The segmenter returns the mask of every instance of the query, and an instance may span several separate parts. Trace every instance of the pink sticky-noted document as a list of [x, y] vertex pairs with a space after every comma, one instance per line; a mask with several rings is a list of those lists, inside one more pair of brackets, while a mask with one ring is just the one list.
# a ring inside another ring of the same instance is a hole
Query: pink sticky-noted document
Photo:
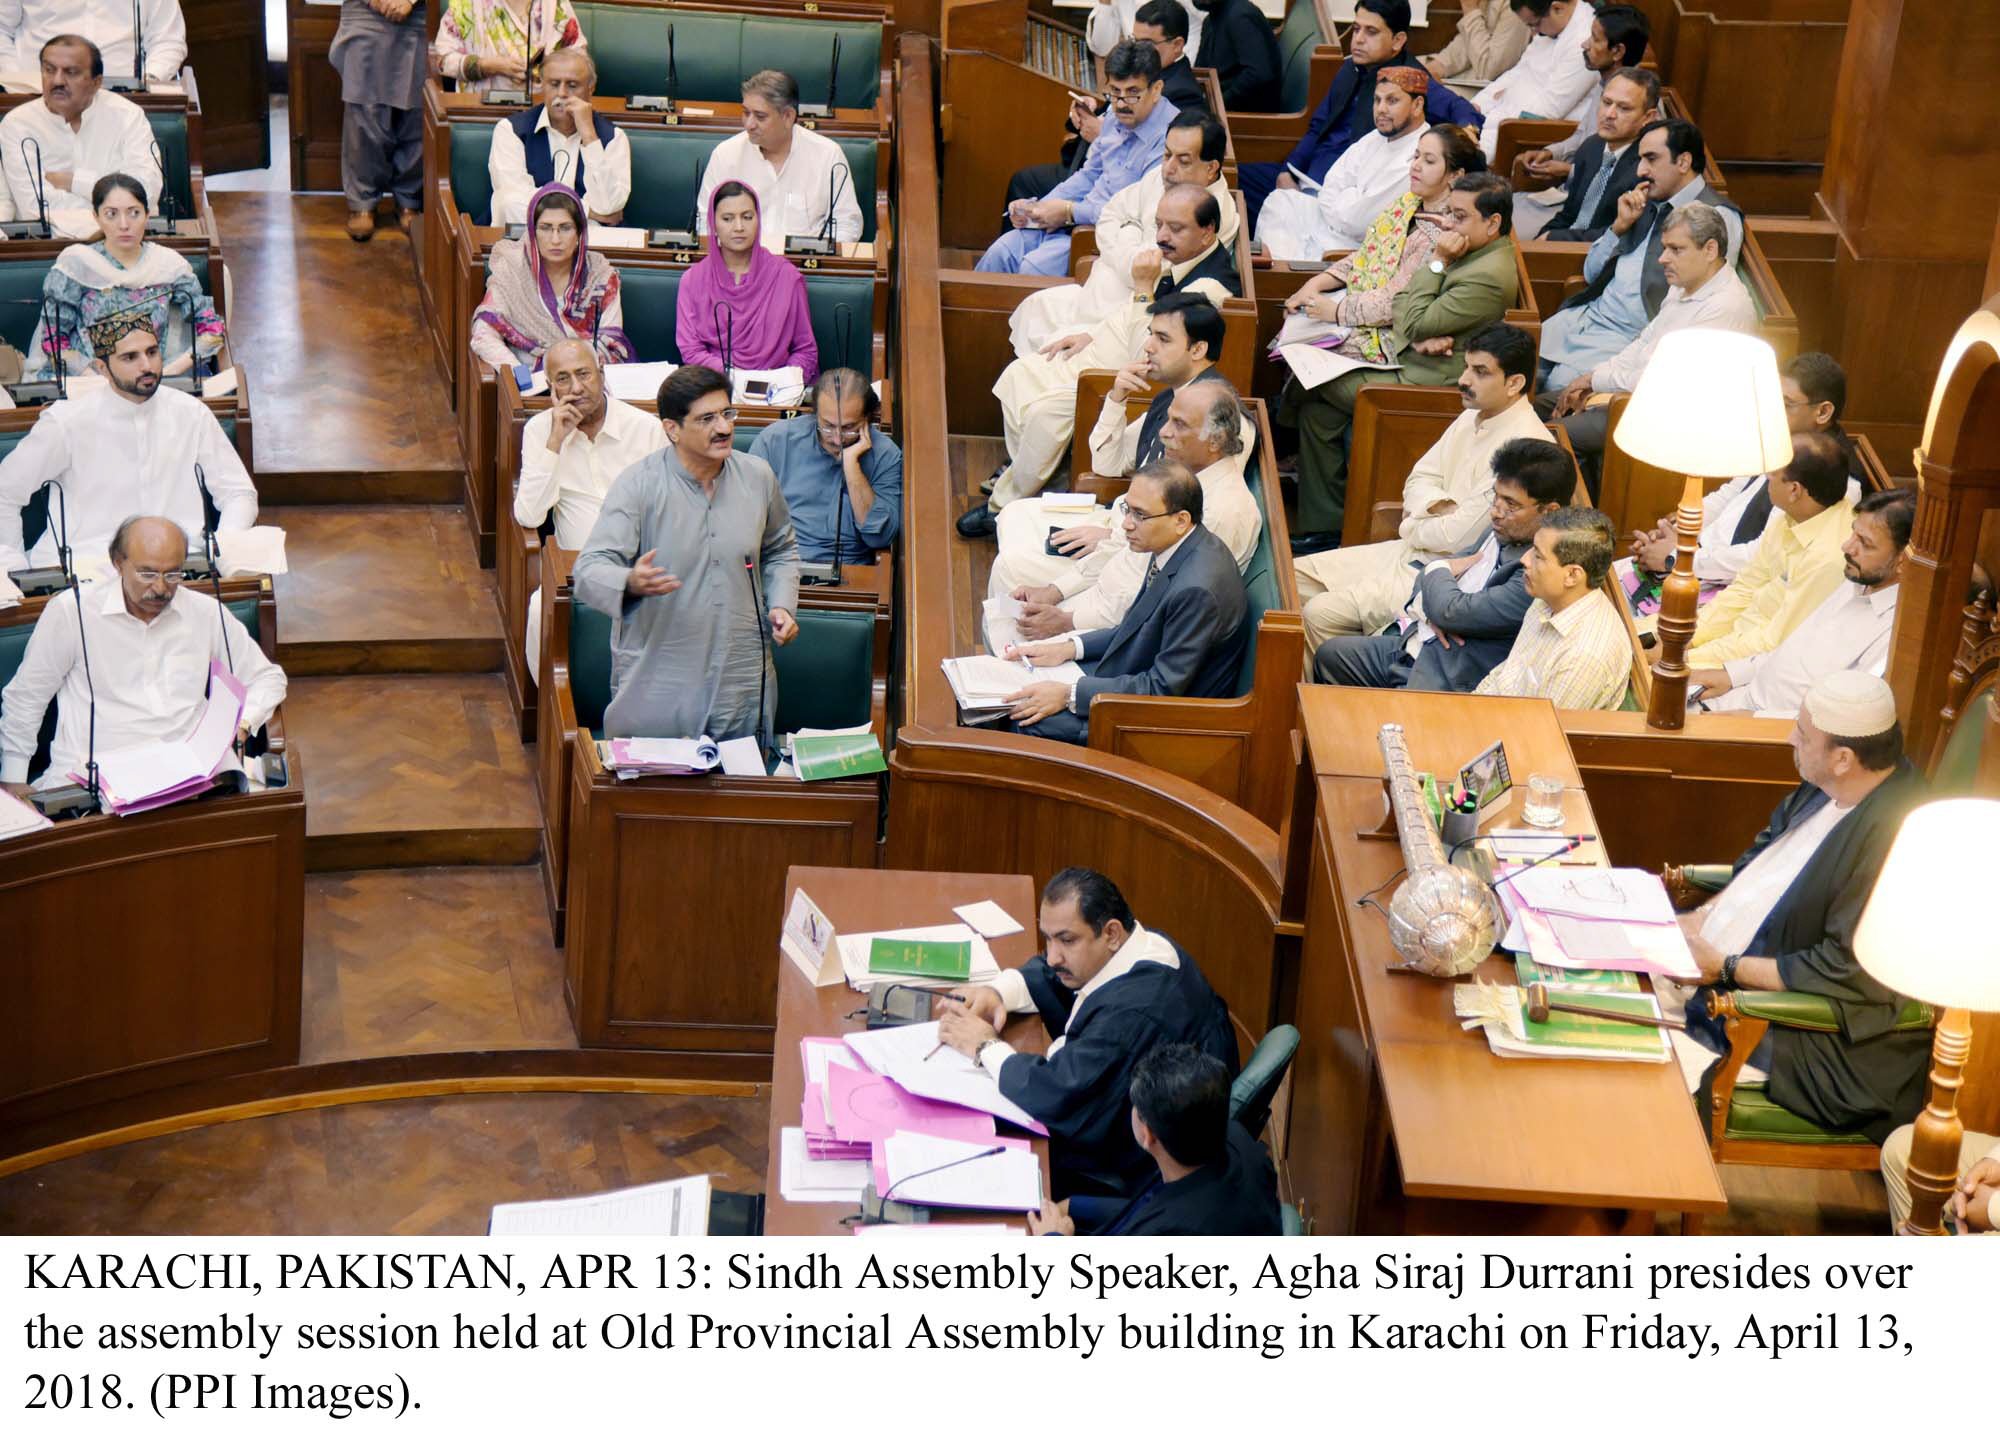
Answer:
[[913, 1131], [944, 1138], [983, 1141], [991, 1138], [996, 1128], [992, 1115], [912, 1095], [880, 1075], [832, 1064], [827, 1068], [833, 1131], [841, 1141], [878, 1143], [895, 1131]]
[[[106, 810], [119, 815], [138, 813], [190, 798], [207, 789], [212, 778], [228, 764], [247, 698], [246, 689], [221, 663], [211, 660], [209, 698], [193, 731], [182, 739], [145, 742], [98, 756], [99, 789]], [[87, 774], [71, 771], [70, 778], [79, 785], [87, 784]]]

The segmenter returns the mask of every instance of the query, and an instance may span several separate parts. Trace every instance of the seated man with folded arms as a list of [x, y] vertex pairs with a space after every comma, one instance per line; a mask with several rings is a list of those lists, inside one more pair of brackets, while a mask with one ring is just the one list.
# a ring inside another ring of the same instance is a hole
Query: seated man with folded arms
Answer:
[[994, 474], [991, 496], [961, 515], [956, 528], [968, 540], [993, 536], [1000, 511], [1012, 501], [1038, 494], [1066, 457], [1074, 430], [1077, 375], [1089, 368], [1123, 368], [1141, 354], [1153, 301], [1175, 293], [1198, 294], [1219, 308], [1226, 299], [1242, 292], [1231, 252], [1219, 244], [1220, 207], [1208, 192], [1189, 183], [1170, 187], [1159, 201], [1154, 249], [1142, 251], [1134, 263], [1134, 292], [1090, 331], [1059, 338], [1032, 357], [1015, 359], [1005, 367], [993, 389], [1001, 404], [1008, 463]]
[[[553, 513], [555, 546], [580, 551], [614, 480], [629, 467], [666, 445], [661, 425], [654, 417], [607, 395], [601, 367], [589, 342], [567, 338], [550, 346], [544, 363], [553, 405], [527, 420], [522, 439], [521, 469], [513, 504], [514, 518], [524, 531], [537, 532]], [[539, 680], [541, 592], [537, 587], [530, 595], [526, 619], [526, 650], [530, 680]]]
[[1717, 211], [1698, 202], [1669, 214], [1662, 223], [1660, 265], [1670, 286], [1658, 310], [1635, 339], [1614, 356], [1575, 378], [1558, 397], [1553, 412], [1569, 435], [1587, 479], [1595, 476], [1606, 439], [1609, 406], [1599, 399], [1633, 391], [1661, 340], [1669, 333], [1689, 329], [1713, 329], [1755, 336], [1760, 325], [1755, 303], [1739, 276], [1722, 259], [1728, 233]]
[[1131, 1197], [1122, 1201], [1079, 1194], [1028, 1213], [1029, 1231], [1037, 1235], [1156, 1236], [1278, 1235], [1282, 1232], [1275, 1171], [1265, 1147], [1230, 1115], [1231, 1076], [1221, 1060], [1189, 1044], [1160, 1044], [1138, 1060], [1129, 1085], [1131, 1131], [1137, 1144], [1154, 1161], [1156, 1172], [1141, 1183]]
[[[194, 471], [198, 464], [219, 513], [219, 530], [251, 528], [259, 511], [257, 493], [240, 458], [212, 411], [196, 396], [162, 385], [163, 357], [151, 318], [131, 310], [109, 316], [89, 328], [94, 371], [108, 380], [103, 386], [50, 406], [0, 465], [0, 575], [24, 566], [54, 567], [64, 516], [73, 560], [82, 575], [103, 561], [118, 523], [134, 513], [165, 516], [178, 523], [192, 544], [200, 542], [205, 524], [203, 499]], [[43, 481], [59, 482], [64, 497], [51, 500], [49, 525], [32, 550], [24, 553], [21, 511]]]
[[1844, 581], [1772, 650], [1689, 671], [1690, 704], [1709, 711], [1793, 715], [1806, 690], [1823, 675], [1838, 670], [1858, 670], [1880, 677], [1886, 670], [1906, 552], [1914, 521], [1917, 497], [1909, 490], [1870, 492], [1855, 505], [1851, 531], [1842, 549]]
[[1518, 260], [1511, 237], [1512, 191], [1506, 181], [1491, 173], [1474, 173], [1454, 181], [1447, 197], [1448, 227], [1435, 241], [1432, 260], [1393, 299], [1393, 327], [1383, 336], [1387, 360], [1400, 366], [1350, 371], [1310, 389], [1290, 378], [1280, 396], [1279, 419], [1299, 432], [1297, 523], [1293, 540], [1294, 555], [1306, 555], [1338, 546], [1345, 510], [1349, 431], [1359, 388], [1374, 381], [1444, 386], [1455, 381], [1465, 364], [1464, 344], [1476, 333], [1500, 321], [1519, 298]]
[[1659, 76], [1656, 71], [1619, 67], [1606, 80], [1599, 96], [1593, 133], [1570, 146], [1573, 157], [1555, 158], [1554, 149], [1529, 151], [1516, 159], [1516, 174], [1526, 180], [1557, 182], [1559, 186], [1517, 193], [1515, 211], [1516, 236], [1566, 242], [1593, 242], [1612, 222], [1620, 198], [1638, 182], [1638, 151], [1635, 144], [1642, 129], [1658, 117]]
[[1775, 513], [1752, 560], [1729, 586], [1701, 608], [1686, 661], [1690, 668], [1712, 667], [1772, 650], [1837, 589], [1845, 573], [1842, 548], [1851, 530], [1854, 503], [1849, 499], [1845, 454], [1833, 439], [1821, 433], [1793, 437], [1793, 460], [1768, 480]]
[[1609, 518], [1591, 507], [1567, 506], [1545, 516], [1523, 562], [1525, 590], [1533, 598], [1509, 655], [1477, 684], [1474, 694], [1544, 698], [1560, 709], [1616, 709], [1628, 688], [1633, 651], [1624, 620], [1602, 587], [1611, 565], [1616, 535]]
[[1008, 711], [1016, 731], [1081, 744], [1089, 738], [1089, 705], [1100, 694], [1218, 697], [1232, 693], [1248, 633], [1244, 626], [1247, 603], [1241, 574], [1222, 540], [1201, 525], [1204, 491], [1192, 472], [1176, 459], [1164, 458], [1136, 473], [1127, 493], [1123, 524], [1127, 546], [1143, 559], [1138, 591], [1116, 625], [1003, 648], [1003, 658], [1047, 667], [1078, 660], [1084, 675], [1068, 682], [1043, 681], [1024, 686]]
[[1384, 66], [1376, 75], [1372, 112], [1373, 128], [1352, 145], [1329, 168], [1315, 193], [1296, 189], [1274, 191], [1262, 206], [1254, 235], [1274, 259], [1316, 262], [1326, 250], [1359, 248], [1376, 218], [1411, 188], [1411, 168], [1419, 138], [1428, 131], [1423, 98], [1431, 82], [1426, 72], [1413, 66]]
[[8, 109], [0, 120], [0, 172], [4, 172], [7, 205], [0, 205], [0, 219], [37, 218], [43, 196], [52, 215], [66, 209], [87, 235], [96, 229], [90, 197], [96, 181], [107, 173], [125, 173], [139, 180], [150, 199], [149, 212], [157, 213], [164, 176], [154, 156], [154, 134], [144, 111], [130, 99], [102, 88], [105, 66], [98, 46], [79, 36], [64, 34], [49, 39], [39, 50], [42, 96]]
[[179, 526], [163, 517], [133, 516], [118, 523], [109, 550], [116, 579], [67, 592], [47, 605], [31, 634], [19, 668], [0, 696], [0, 786], [26, 799], [30, 767], [49, 700], [57, 699], [58, 712], [50, 765], [35, 786], [44, 789], [80, 782], [88, 762], [94, 711], [95, 749], [100, 755], [153, 741], [182, 739], [193, 733], [207, 704], [211, 661], [219, 663], [247, 688], [237, 741], [261, 729], [286, 695], [286, 678], [232, 613], [199, 588], [181, 586], [188, 541]]
[[893, 544], [900, 528], [903, 457], [894, 440], [876, 426], [881, 404], [867, 378], [852, 368], [831, 368], [820, 374], [810, 396], [809, 411], [767, 427], [752, 443], [751, 454], [768, 462], [776, 473], [790, 513], [802, 561], [870, 565]]
[[762, 220], [760, 240], [771, 252], [783, 254], [787, 236], [818, 237], [830, 227], [836, 243], [860, 242], [864, 228], [860, 205], [846, 158], [838, 142], [797, 123], [800, 100], [796, 79], [782, 71], [765, 68], [742, 80], [742, 132], [722, 142], [711, 152], [701, 178], [694, 213], [697, 232], [707, 233], [713, 190], [734, 179], [754, 190]]
[[1067, 273], [1071, 226], [1095, 223], [1106, 201], [1161, 162], [1166, 128], [1179, 109], [1162, 95], [1160, 54], [1150, 45], [1130, 41], [1116, 48], [1104, 63], [1111, 120], [1101, 126], [1084, 165], [1039, 200], [1016, 199], [1007, 206], [1008, 231], [988, 248], [976, 265], [980, 271], [1058, 275]]
[[1834, 1002], [1839, 1027], [1822, 1033], [1773, 1024], [1750, 1056], [1738, 1083], [1768, 1080], [1768, 1096], [1775, 1104], [1830, 1131], [1861, 1131], [1878, 1144], [1922, 1107], [1933, 1039], [1930, 1028], [1895, 1029], [1903, 997], [1874, 979], [1857, 961], [1851, 940], [1899, 826], [1928, 791], [1906, 754], [1893, 696], [1882, 679], [1854, 670], [1822, 676], [1805, 695], [1790, 742], [1802, 781], [1778, 806], [1766, 828], [1736, 864], [1730, 884], [1701, 907], [1678, 917], [1705, 984], [1686, 996], [1687, 1030], [1673, 1039], [1691, 1083], [1699, 1076], [1697, 1107], [1707, 1112], [1714, 1075], [1728, 1046], [1722, 1023], [1708, 1012], [1708, 989], [1790, 991], [1824, 996]]
[[[1751, 560], [1773, 512], [1765, 473], [1735, 478], [1712, 490], [1703, 501], [1703, 523], [1694, 558], [1694, 569], [1705, 590], [1718, 590], [1735, 578]], [[1847, 454], [1850, 501], [1860, 501], [1863, 467], [1856, 447], [1838, 422], [1846, 398], [1846, 377], [1838, 362], [1825, 353], [1804, 353], [1791, 360], [1782, 370], [1781, 389], [1789, 432], [1794, 437], [1817, 432], [1832, 436]], [[1678, 539], [1673, 512], [1667, 512], [1651, 530], [1632, 533], [1633, 561], [1640, 572], [1661, 577], [1673, 569]]]
[[[2000, 1226], [2000, 1138], [1968, 1130], [1962, 1134], [1958, 1161], [1959, 1181], [1944, 1210], [1945, 1218], [1956, 1221], [1962, 1231], [1992, 1235]], [[1892, 1230], [1900, 1230], [1911, 1214], [1911, 1199], [1907, 1178], [1914, 1124], [1904, 1124], [1892, 1133], [1882, 1147], [1881, 1169], [1889, 1199]], [[1030, 1213], [1031, 1228], [1035, 1215]]]
[[1396, 539], [1296, 557], [1294, 567], [1308, 643], [1313, 648], [1333, 636], [1375, 632], [1394, 618], [1409, 600], [1418, 570], [1429, 561], [1451, 557], [1485, 532], [1492, 498], [1492, 455], [1502, 444], [1517, 438], [1553, 441], [1526, 393], [1534, 368], [1534, 341], [1525, 331], [1498, 322], [1476, 333], [1465, 346], [1465, 367], [1456, 380], [1464, 410], [1413, 467], [1403, 486], [1401, 519]]
[[[1175, 393], [1161, 439], [1165, 454], [1195, 473], [1202, 495], [1201, 525], [1223, 541], [1240, 574], [1248, 569], [1262, 533], [1263, 513], [1244, 476], [1255, 427], [1226, 381], [1188, 385]], [[1124, 497], [1113, 506], [1113, 523], [1078, 561], [1065, 561], [1050, 585], [1016, 587], [1009, 594], [1024, 604], [1018, 619], [1019, 635], [1043, 640], [1068, 631], [1083, 632], [1117, 625], [1138, 597], [1150, 558], [1146, 551], [1131, 548], [1127, 540]]]
[[1227, 139], [1221, 122], [1202, 110], [1179, 113], [1168, 127], [1163, 161], [1107, 202], [1093, 230], [1098, 254], [1085, 281], [1047, 286], [1029, 293], [1016, 307], [1009, 320], [1012, 345], [1017, 357], [1032, 357], [1057, 338], [1088, 331], [1120, 305], [1130, 301], [1136, 281], [1135, 268], [1141, 254], [1157, 252], [1158, 204], [1167, 187], [1186, 182], [1206, 189], [1219, 205], [1218, 245], [1231, 252], [1238, 226], [1238, 212], [1221, 174]]
[[1533, 599], [1526, 590], [1524, 560], [1545, 517], [1567, 505], [1575, 487], [1574, 466], [1568, 454], [1555, 444], [1535, 439], [1511, 439], [1494, 452], [1490, 531], [1455, 557], [1430, 561], [1417, 577], [1413, 595], [1398, 618], [1377, 635], [1337, 636], [1320, 644], [1314, 657], [1313, 680], [1335, 685], [1470, 692], [1510, 651]]
[[[940, 1014], [940, 1040], [977, 1060], [990, 1071], [1003, 1094], [1049, 1128], [1053, 1191], [1061, 1198], [1078, 1192], [1129, 1197], [1156, 1172], [1155, 1160], [1135, 1141], [1127, 1096], [1135, 1068], [1150, 1050], [1165, 1044], [1190, 1044], [1218, 1060], [1231, 1077], [1238, 1066], [1235, 1039], [1226, 1005], [1190, 958], [1168, 937], [1139, 925], [1117, 885], [1097, 871], [1073, 866], [1053, 875], [1043, 892], [1037, 920], [1045, 952], [1017, 970], [1005, 970], [989, 985], [968, 987]], [[1038, 1013], [1053, 1040], [1046, 1055], [1016, 1053], [997, 1035], [1009, 1014]]]
[[542, 188], [555, 181], [568, 185], [584, 202], [591, 221], [612, 226], [620, 223], [631, 192], [631, 155], [629, 139], [591, 106], [598, 79], [595, 63], [585, 47], [567, 47], [550, 54], [541, 67], [542, 102], [494, 125], [487, 164], [492, 188], [492, 224], [525, 224], [529, 200]]
[[1444, 50], [1422, 57], [1421, 62], [1437, 80], [1468, 98], [1516, 64], [1531, 37], [1531, 29], [1516, 15], [1512, 0], [1466, 0], [1453, 39]]

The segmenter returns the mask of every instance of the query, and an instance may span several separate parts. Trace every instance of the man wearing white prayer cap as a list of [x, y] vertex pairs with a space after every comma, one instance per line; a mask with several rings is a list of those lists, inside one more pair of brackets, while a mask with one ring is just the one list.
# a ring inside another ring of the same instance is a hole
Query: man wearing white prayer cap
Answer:
[[1906, 757], [1893, 696], [1885, 681], [1863, 671], [1830, 672], [1808, 689], [1790, 740], [1802, 783], [1779, 804], [1766, 828], [1736, 862], [1728, 886], [1701, 908], [1681, 916], [1682, 930], [1706, 983], [1687, 1000], [1688, 1033], [1679, 1048], [1685, 1068], [1692, 1058], [1708, 1064], [1697, 1091], [1697, 1107], [1709, 1117], [1709, 1085], [1727, 1047], [1721, 1021], [1710, 1014], [1709, 995], [1745, 989], [1819, 994], [1832, 1002], [1836, 1024], [1832, 1030], [1795, 1028], [1774, 1022], [1751, 1056], [1738, 1084], [1766, 1078], [1771, 1102], [1827, 1130], [1864, 1132], [1878, 1144], [1922, 1105], [1931, 1037], [1928, 1028], [1896, 1029], [1904, 999], [1860, 968], [1851, 938], [1902, 818], [1926, 795], [1923, 781]]

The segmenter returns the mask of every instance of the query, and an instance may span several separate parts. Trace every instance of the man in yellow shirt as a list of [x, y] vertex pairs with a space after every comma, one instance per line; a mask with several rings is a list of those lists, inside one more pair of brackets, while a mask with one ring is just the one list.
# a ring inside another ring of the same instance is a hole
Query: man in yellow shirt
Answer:
[[1793, 461], [1769, 479], [1771, 501], [1778, 514], [1767, 527], [1749, 564], [1735, 580], [1701, 610], [1687, 660], [1690, 667], [1711, 667], [1772, 650], [1842, 583], [1843, 575], [1842, 545], [1851, 529], [1853, 508], [1848, 500], [1846, 456], [1839, 444], [1822, 432], [1795, 435]]

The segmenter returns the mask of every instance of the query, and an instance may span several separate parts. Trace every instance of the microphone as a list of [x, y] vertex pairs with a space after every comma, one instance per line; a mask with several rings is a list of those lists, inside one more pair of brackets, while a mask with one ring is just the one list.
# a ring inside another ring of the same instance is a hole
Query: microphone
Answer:
[[[1592, 834], [1570, 835], [1561, 846], [1523, 865], [1500, 879], [1493, 881], [1490, 887], [1494, 890], [1529, 870], [1572, 851], [1587, 842], [1593, 842], [1598, 838]], [[1486, 836], [1475, 836], [1474, 839], [1489, 838]], [[1466, 841], [1460, 844], [1472, 843]]]
[[85, 677], [88, 705], [86, 761], [86, 788], [92, 810], [102, 810], [98, 762], [95, 758], [96, 711], [93, 679], [88, 656], [82, 588], [71, 566], [67, 529], [66, 494], [61, 482], [51, 479], [41, 485], [51, 490], [56, 514], [58, 551], [68, 589], [76, 596], [79, 650]]
[[731, 382], [733, 389], [733, 313], [719, 302], [713, 306], [712, 313], [716, 323], [725, 379]]
[[744, 567], [752, 589], [756, 623], [760, 641], [760, 672], [757, 735], [759, 746], [768, 763], [773, 753], [774, 740], [767, 740], [764, 714], [766, 707], [768, 678], [772, 660], [771, 636], [767, 626], [768, 616], [763, 600], [753, 557], [745, 556]]
[[135, 55], [134, 62], [134, 91], [144, 93], [148, 88], [147, 63], [141, 0], [133, 0], [133, 30]]
[[671, 21], [668, 28], [667, 47], [666, 94], [662, 96], [654, 95], [632, 95], [625, 100], [627, 109], [636, 112], [654, 112], [663, 114], [669, 123], [677, 123], [677, 71], [675, 45], [675, 26]]
[[[1003, 1146], [997, 1144], [970, 1155], [964, 1156], [949, 1162], [909, 1173], [891, 1183], [879, 1196], [878, 1205], [885, 1205], [892, 1201], [896, 1192], [907, 1183], [919, 1178], [1003, 1153], [1008, 1150]], [[877, 1224], [887, 1219], [879, 1210], [871, 1219]], [[870, 1218], [864, 1210], [863, 1223], [871, 1222]]]
[[682, 229], [653, 229], [648, 234], [648, 246], [655, 247], [693, 249], [699, 247], [698, 222], [699, 217], [702, 161], [698, 159], [691, 164], [692, 180], [690, 214], [686, 227]]
[[841, 470], [837, 475], [837, 499], [832, 562], [832, 580], [834, 585], [840, 585], [842, 573], [843, 542], [847, 489], [843, 460], [841, 464]]
[[798, 111], [802, 118], [809, 119], [830, 118], [834, 112], [837, 89], [838, 69], [841, 50], [841, 36], [835, 32], [832, 42], [826, 105], [801, 105]]
[[670, 22], [668, 38], [667, 92], [667, 113], [677, 113], [677, 70], [675, 40], [675, 26]]
[[31, 192], [36, 200], [38, 218], [0, 222], [0, 232], [11, 238], [50, 238], [54, 236], [49, 223], [45, 185], [41, 160], [41, 146], [33, 137], [25, 137], [20, 142], [20, 151], [24, 170], [28, 172]]
[[157, 139], [150, 142], [150, 149], [160, 172], [159, 215], [147, 217], [146, 233], [171, 234], [177, 218], [173, 193], [164, 151]]
[[801, 254], [830, 256], [836, 252], [835, 229], [835, 209], [841, 181], [848, 171], [845, 162], [836, 161], [829, 172], [829, 200], [825, 217], [817, 235], [786, 235], [786, 247], [788, 252]]
[[218, 622], [222, 637], [226, 661], [230, 670], [234, 675], [233, 652], [230, 645], [227, 624], [223, 611], [219, 572], [219, 544], [215, 530], [219, 515], [206, 482], [204, 469], [199, 461], [193, 467], [195, 480], [202, 499], [203, 512], [202, 519], [204, 550], [207, 557], [213, 595], [217, 604]]
[[836, 305], [835, 316], [836, 362], [847, 363], [853, 322], [851, 305], [845, 302]]

